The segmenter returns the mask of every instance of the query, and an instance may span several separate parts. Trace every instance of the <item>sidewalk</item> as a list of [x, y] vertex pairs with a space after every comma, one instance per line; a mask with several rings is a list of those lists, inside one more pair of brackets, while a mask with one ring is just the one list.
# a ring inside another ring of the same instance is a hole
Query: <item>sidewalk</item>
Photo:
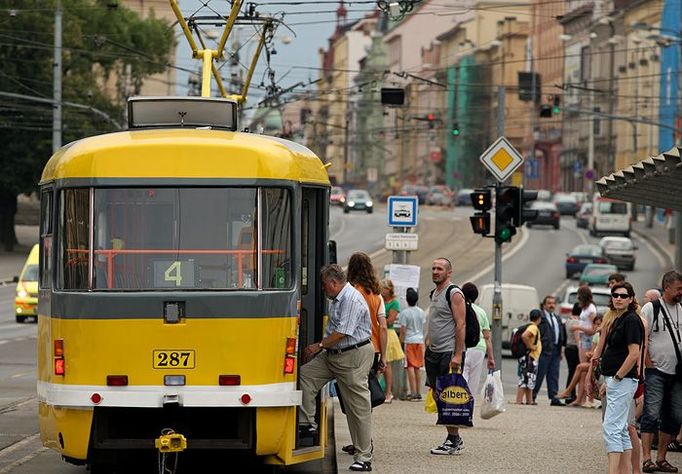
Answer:
[[[462, 472], [474, 474], [485, 473], [543, 473], [582, 474], [608, 471], [601, 425], [601, 410], [583, 408], [551, 407], [545, 399], [536, 406], [508, 404], [507, 411], [489, 420], [482, 420], [476, 411], [474, 426], [460, 431], [466, 449], [461, 455], [443, 456], [430, 455], [430, 449], [445, 440], [445, 427], [435, 425], [436, 415], [424, 413], [422, 402], [395, 401], [391, 404], [377, 407], [372, 415], [374, 448], [373, 473], [419, 473]], [[351, 472], [347, 469], [353, 461], [352, 456], [342, 452], [341, 447], [351, 443], [346, 419], [336, 404], [335, 421], [338, 472]], [[668, 453], [668, 460], [674, 465], [682, 466], [682, 453]], [[505, 399], [509, 400], [514, 396], [507, 393]]]
[[661, 223], [655, 219], [652, 228], [647, 228], [644, 220], [639, 220], [633, 223], [632, 228], [634, 234], [647, 241], [662, 254], [666, 262], [665, 267], [670, 269], [674, 268], [675, 256], [675, 245], [669, 242], [669, 231], [666, 225]]

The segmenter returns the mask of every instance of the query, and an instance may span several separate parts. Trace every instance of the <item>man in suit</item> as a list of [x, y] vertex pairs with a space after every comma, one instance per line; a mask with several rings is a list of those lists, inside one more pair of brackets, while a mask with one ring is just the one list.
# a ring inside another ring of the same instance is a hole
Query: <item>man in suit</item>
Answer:
[[556, 298], [548, 294], [543, 300], [541, 305], [542, 317], [539, 326], [540, 334], [542, 345], [542, 351], [538, 365], [538, 369], [535, 387], [533, 391], [533, 400], [535, 400], [545, 378], [547, 379], [547, 386], [548, 396], [552, 406], [563, 406], [564, 403], [555, 398], [558, 390], [560, 363], [563, 349], [566, 343], [566, 335], [565, 328], [561, 320], [555, 313], [556, 305]]

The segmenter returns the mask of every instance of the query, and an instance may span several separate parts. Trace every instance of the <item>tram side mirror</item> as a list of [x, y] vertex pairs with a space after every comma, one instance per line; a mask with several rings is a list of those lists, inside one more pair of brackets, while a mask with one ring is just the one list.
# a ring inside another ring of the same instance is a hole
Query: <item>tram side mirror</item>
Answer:
[[12, 283], [17, 283], [19, 282], [19, 278], [18, 276], [14, 276], [12, 280], [14, 282]]
[[328, 241], [328, 252], [329, 264], [337, 264], [337, 248], [336, 241], [332, 240]]

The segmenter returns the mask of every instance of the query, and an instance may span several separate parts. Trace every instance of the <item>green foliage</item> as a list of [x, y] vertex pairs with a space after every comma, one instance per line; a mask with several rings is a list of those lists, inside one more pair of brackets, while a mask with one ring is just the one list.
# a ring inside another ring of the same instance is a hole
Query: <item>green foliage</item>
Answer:
[[[126, 96], [139, 94], [143, 81], [150, 75], [166, 70], [173, 50], [174, 38], [172, 27], [164, 21], [154, 18], [142, 19], [137, 13], [123, 7], [122, 3], [109, 0], [62, 0], [63, 22], [63, 101], [89, 106], [105, 112], [119, 123], [123, 122]], [[53, 94], [53, 51], [55, 0], [0, 0], [0, 91], [51, 99]], [[51, 152], [52, 130], [52, 108], [50, 104], [0, 96], [0, 142], [4, 145], [0, 157], [0, 189], [14, 193], [29, 192], [35, 189], [41, 171]], [[63, 143], [116, 129], [113, 124], [87, 110], [63, 106]]]

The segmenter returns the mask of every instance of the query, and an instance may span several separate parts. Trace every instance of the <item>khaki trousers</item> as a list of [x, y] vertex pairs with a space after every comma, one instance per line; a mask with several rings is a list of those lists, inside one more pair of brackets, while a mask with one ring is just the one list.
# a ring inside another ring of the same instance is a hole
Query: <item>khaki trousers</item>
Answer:
[[316, 427], [315, 418], [316, 407], [315, 402], [316, 395], [325, 384], [336, 378], [344, 403], [349, 429], [355, 452], [355, 461], [371, 462], [371, 404], [368, 383], [368, 375], [372, 365], [375, 351], [370, 343], [359, 348], [354, 349], [338, 354], [330, 354], [324, 350], [312, 360], [300, 368], [300, 384], [302, 391], [301, 421]]

